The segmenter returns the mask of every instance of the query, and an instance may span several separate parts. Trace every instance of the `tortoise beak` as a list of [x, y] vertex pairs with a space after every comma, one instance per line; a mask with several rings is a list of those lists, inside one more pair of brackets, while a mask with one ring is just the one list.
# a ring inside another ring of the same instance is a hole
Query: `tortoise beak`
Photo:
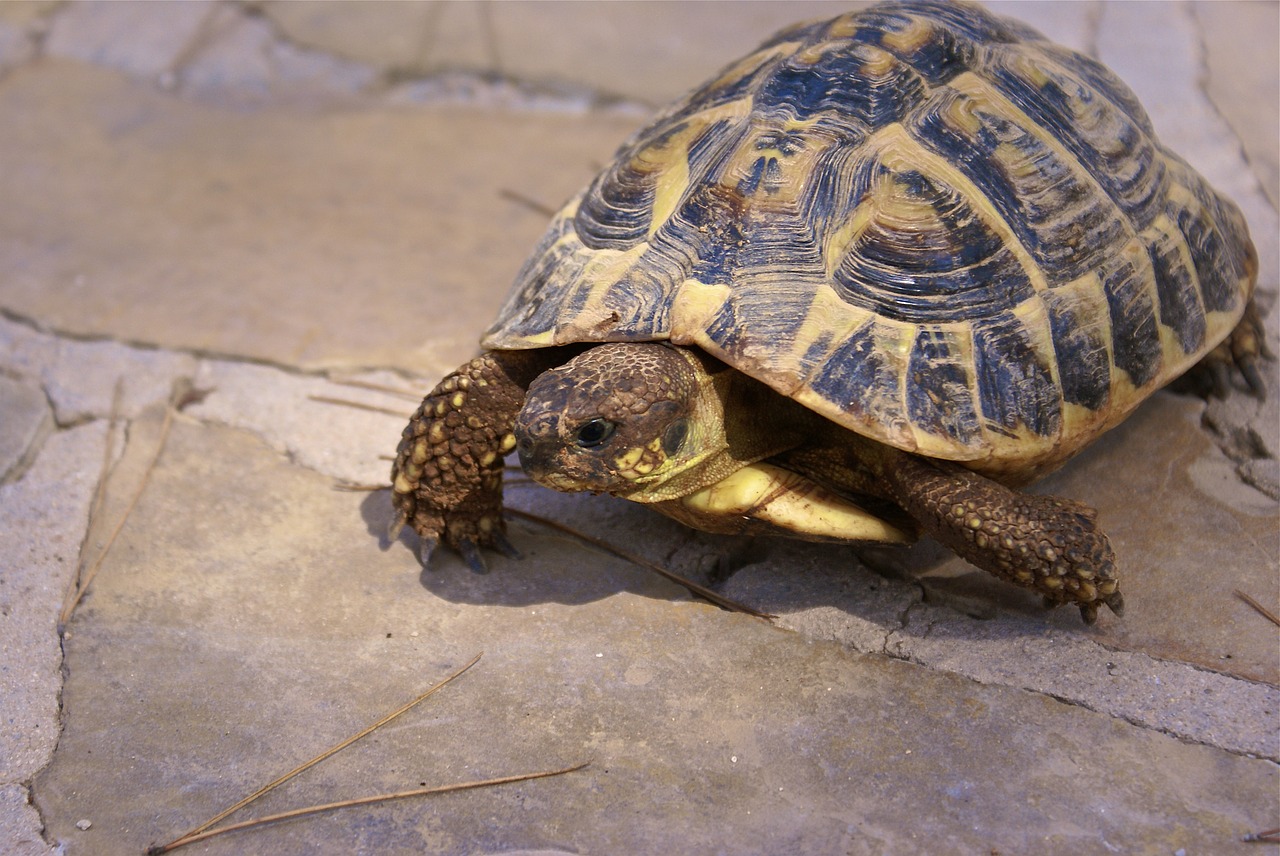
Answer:
[[583, 487], [572, 480], [554, 466], [553, 455], [535, 446], [527, 454], [523, 447], [517, 446], [518, 453], [522, 469], [535, 481], [544, 486], [564, 492], [575, 492], [583, 490]]
[[575, 490], [576, 488], [567, 482], [557, 466], [557, 435], [554, 425], [540, 424], [530, 427], [517, 423], [514, 431], [516, 438], [516, 450], [522, 468], [535, 482], [560, 490]]

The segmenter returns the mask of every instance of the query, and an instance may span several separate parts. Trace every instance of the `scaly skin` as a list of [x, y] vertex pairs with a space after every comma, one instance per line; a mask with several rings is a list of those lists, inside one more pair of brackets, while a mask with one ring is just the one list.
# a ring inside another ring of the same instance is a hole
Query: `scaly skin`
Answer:
[[456, 549], [476, 572], [485, 570], [479, 547], [484, 546], [515, 553], [505, 537], [502, 484], [503, 459], [516, 445], [511, 429], [531, 380], [555, 361], [560, 352], [550, 349], [533, 351], [490, 351], [472, 360], [444, 378], [423, 401], [404, 430], [391, 473], [395, 512], [389, 532], [394, 539], [406, 522], [420, 535], [419, 557], [424, 566], [439, 540]]
[[1123, 614], [1123, 598], [1119, 590], [1114, 555], [1106, 535], [1097, 527], [1095, 510], [1080, 503], [1058, 497], [1020, 493], [954, 464], [921, 458], [894, 450], [885, 450], [878, 468], [895, 499], [927, 532], [965, 560], [1013, 584], [1038, 590], [1049, 605], [1077, 604], [1086, 623], [1093, 624], [1100, 606], [1105, 605], [1118, 615]]

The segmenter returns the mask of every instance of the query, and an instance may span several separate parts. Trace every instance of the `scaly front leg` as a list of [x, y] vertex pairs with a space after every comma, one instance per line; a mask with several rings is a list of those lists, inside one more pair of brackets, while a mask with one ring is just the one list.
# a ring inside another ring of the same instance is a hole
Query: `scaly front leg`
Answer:
[[419, 558], [424, 567], [439, 540], [457, 550], [476, 573], [487, 569], [479, 548], [485, 545], [513, 555], [515, 551], [506, 538], [502, 507], [502, 473], [504, 456], [516, 446], [511, 430], [530, 382], [552, 363], [552, 351], [490, 351], [472, 360], [443, 379], [425, 398], [403, 432], [391, 473], [395, 513], [389, 530], [394, 541], [406, 522], [420, 535]]
[[1077, 604], [1086, 623], [1093, 624], [1100, 606], [1106, 606], [1120, 616], [1124, 603], [1118, 584], [1114, 555], [1107, 537], [1097, 526], [1095, 510], [1080, 503], [1058, 497], [1020, 493], [952, 463], [924, 459], [896, 450], [883, 451], [881, 471], [894, 497], [926, 532], [972, 564], [1008, 582], [1039, 591], [1050, 605]]

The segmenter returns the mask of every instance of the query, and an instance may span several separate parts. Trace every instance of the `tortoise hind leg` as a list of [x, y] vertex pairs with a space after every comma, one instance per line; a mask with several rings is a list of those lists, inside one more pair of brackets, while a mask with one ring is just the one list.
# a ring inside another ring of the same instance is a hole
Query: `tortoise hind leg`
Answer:
[[897, 501], [911, 514], [926, 532], [970, 563], [1008, 582], [1040, 591], [1050, 605], [1077, 604], [1086, 623], [1093, 624], [1100, 606], [1105, 605], [1118, 615], [1123, 613], [1123, 599], [1118, 586], [1113, 551], [1106, 536], [1096, 527], [1096, 511], [1080, 503], [1055, 497], [1020, 493], [954, 464], [924, 459], [906, 453], [890, 452], [883, 455], [882, 474]]
[[486, 352], [445, 377], [424, 399], [403, 432], [391, 472], [394, 512], [389, 534], [393, 540], [406, 522], [420, 535], [419, 559], [425, 567], [434, 547], [441, 540], [458, 551], [472, 569], [480, 573], [486, 569], [479, 547], [491, 547], [506, 553], [515, 553], [505, 536], [505, 522], [502, 516], [502, 472], [504, 456], [516, 446], [511, 427], [523, 403], [528, 384], [551, 363], [551, 350]]
[[1229, 336], [1202, 359], [1197, 368], [1207, 376], [1211, 395], [1224, 398], [1231, 388], [1230, 375], [1233, 367], [1245, 381], [1254, 396], [1263, 400], [1266, 396], [1266, 386], [1258, 367], [1258, 360], [1269, 360], [1274, 358], [1267, 347], [1262, 319], [1254, 299], [1250, 299], [1240, 320]]

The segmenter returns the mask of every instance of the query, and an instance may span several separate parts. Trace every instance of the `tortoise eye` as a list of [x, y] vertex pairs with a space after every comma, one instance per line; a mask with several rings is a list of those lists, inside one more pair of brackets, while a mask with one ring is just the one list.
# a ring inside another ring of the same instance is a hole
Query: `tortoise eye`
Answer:
[[688, 419], [678, 419], [669, 425], [663, 435], [662, 446], [665, 453], [669, 456], [675, 455], [682, 445], [688, 433]]
[[614, 422], [598, 417], [590, 420], [583, 424], [577, 429], [575, 441], [578, 446], [584, 448], [591, 448], [601, 445], [612, 436], [616, 427]]

